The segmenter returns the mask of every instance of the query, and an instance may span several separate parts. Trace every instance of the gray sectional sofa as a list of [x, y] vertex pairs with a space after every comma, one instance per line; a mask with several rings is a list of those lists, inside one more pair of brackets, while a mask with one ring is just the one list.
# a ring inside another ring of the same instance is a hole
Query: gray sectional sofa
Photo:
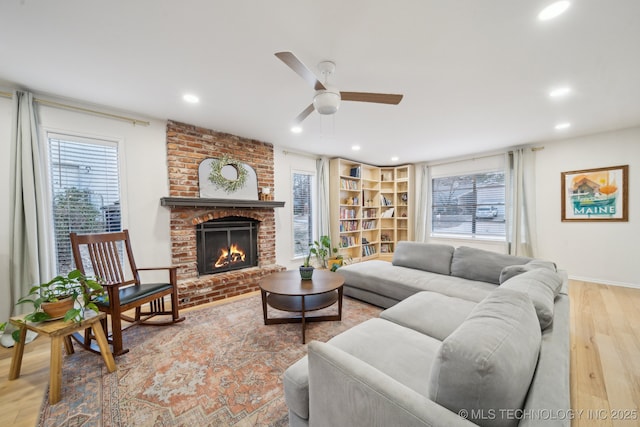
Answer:
[[314, 341], [308, 344], [308, 355], [289, 367], [284, 374], [284, 390], [291, 426], [556, 426], [570, 426], [569, 365], [569, 305], [566, 273], [556, 271], [555, 264], [545, 261], [498, 254], [473, 248], [401, 241], [391, 263], [374, 260], [342, 267], [340, 271], [345, 278], [345, 294], [385, 307], [379, 318], [371, 319], [342, 333], [325, 343]]

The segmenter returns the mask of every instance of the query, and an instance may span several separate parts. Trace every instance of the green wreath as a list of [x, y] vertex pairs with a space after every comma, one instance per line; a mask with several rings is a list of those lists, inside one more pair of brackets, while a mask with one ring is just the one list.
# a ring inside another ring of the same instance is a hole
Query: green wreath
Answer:
[[[242, 163], [236, 160], [232, 159], [227, 154], [218, 159], [212, 159], [211, 166], [211, 172], [208, 179], [217, 187], [223, 190], [227, 193], [232, 193], [244, 187], [247, 176], [247, 172]], [[221, 172], [225, 166], [231, 166], [237, 171], [237, 178], [234, 180], [230, 180], [223, 176]]]

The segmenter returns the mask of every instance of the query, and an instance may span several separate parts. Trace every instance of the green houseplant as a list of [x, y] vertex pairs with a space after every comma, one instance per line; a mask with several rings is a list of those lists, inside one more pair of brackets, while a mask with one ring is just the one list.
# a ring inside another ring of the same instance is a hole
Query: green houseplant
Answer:
[[72, 320], [78, 322], [83, 321], [85, 309], [100, 312], [97, 306], [93, 301], [94, 297], [106, 297], [106, 293], [103, 287], [95, 279], [87, 277], [78, 270], [74, 270], [65, 275], [60, 275], [45, 283], [33, 286], [27, 295], [19, 299], [17, 304], [32, 304], [35, 310], [24, 317], [24, 321], [39, 322], [62, 317], [66, 321]]
[[314, 267], [310, 265], [310, 260], [311, 252], [309, 252], [309, 254], [304, 258], [304, 262], [302, 266], [299, 267], [300, 275], [303, 281], [304, 280], [311, 280], [313, 274], [314, 268]]
[[327, 235], [322, 235], [319, 240], [314, 241], [314, 246], [310, 250], [316, 257], [321, 268], [325, 268], [330, 267], [333, 272], [338, 267], [333, 267], [337, 264], [339, 267], [342, 263], [342, 255], [338, 254], [338, 248], [332, 246], [330, 237]]

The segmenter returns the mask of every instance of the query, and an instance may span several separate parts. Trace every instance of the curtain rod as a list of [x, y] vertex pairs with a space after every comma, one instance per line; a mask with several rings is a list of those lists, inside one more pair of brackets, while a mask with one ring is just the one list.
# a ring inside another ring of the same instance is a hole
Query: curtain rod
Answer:
[[[34, 101], [40, 104], [53, 107], [86, 113], [113, 119], [131, 122], [134, 126], [137, 125], [149, 126], [151, 122], [129, 117], [86, 108], [74, 106], [67, 104], [42, 99], [38, 98], [34, 98]], [[13, 97], [12, 93], [0, 91], [0, 96], [11, 99]]]
[[321, 156], [309, 153], [301, 152], [298, 151], [288, 150], [283, 149], [282, 151], [284, 155], [292, 154], [310, 158], [314, 159], [318, 160], [317, 159], [321, 158]]
[[[482, 155], [473, 157], [461, 158], [454, 159], [450, 160], [444, 160], [441, 162], [421, 162], [426, 164], [430, 167], [435, 166], [439, 166], [457, 163], [468, 161], [473, 161], [485, 158], [500, 156], [506, 153], [510, 153], [513, 151], [513, 147], [505, 152], [496, 152], [489, 154]], [[540, 151], [544, 149], [544, 146], [536, 146], [538, 147], [531, 146], [530, 148], [532, 152]]]

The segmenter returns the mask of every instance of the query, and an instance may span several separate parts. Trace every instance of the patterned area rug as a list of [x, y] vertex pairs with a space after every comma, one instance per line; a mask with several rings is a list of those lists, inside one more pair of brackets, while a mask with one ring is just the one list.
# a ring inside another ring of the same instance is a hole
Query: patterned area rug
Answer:
[[[285, 369], [306, 354], [306, 346], [301, 343], [301, 324], [263, 325], [260, 295], [226, 304], [185, 312], [186, 321], [169, 327], [133, 327], [124, 333], [125, 346], [130, 352], [115, 359], [119, 370], [111, 374], [107, 372], [101, 357], [80, 349], [63, 360], [62, 401], [52, 406], [48, 404], [48, 390], [45, 395], [38, 424], [42, 427], [121, 426], [288, 426], [287, 408], [283, 396], [282, 375]], [[316, 340], [324, 341], [353, 326], [379, 314], [382, 309], [345, 297], [342, 321], [310, 323], [307, 327], [307, 341]], [[329, 313], [337, 312], [337, 306], [324, 309]], [[284, 314], [272, 309], [270, 317]]]

